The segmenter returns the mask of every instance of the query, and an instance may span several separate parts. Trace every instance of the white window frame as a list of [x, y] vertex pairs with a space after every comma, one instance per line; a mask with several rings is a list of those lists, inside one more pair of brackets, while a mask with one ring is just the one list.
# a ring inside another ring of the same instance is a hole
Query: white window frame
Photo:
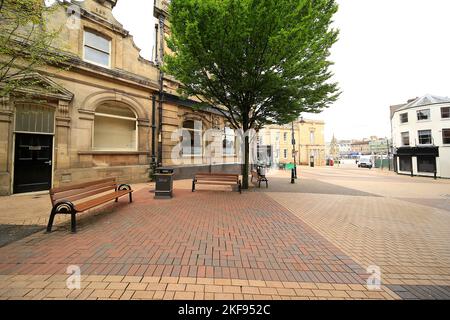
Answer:
[[442, 131], [442, 144], [446, 146], [450, 145], [450, 143], [445, 143], [444, 140], [444, 130], [449, 130], [450, 132], [450, 128], [443, 128]]
[[[401, 132], [400, 134], [401, 142], [401, 146], [410, 146], [411, 144], [411, 139], [409, 131], [404, 131], [406, 132]], [[403, 137], [404, 139], [403, 134], [408, 134], [408, 144], [404, 144]]]
[[[432, 145], [433, 143], [433, 135], [432, 130], [428, 129], [423, 129], [425, 130], [419, 130], [417, 131], [418, 145]], [[420, 142], [420, 132], [422, 131], [429, 131], [430, 133], [430, 141], [431, 139], [430, 143], [428, 143], [424, 144]]]
[[[420, 109], [422, 110], [417, 110], [416, 113], [416, 118], [418, 122], [423, 122], [430, 121], [431, 119], [431, 110], [429, 109]], [[428, 112], [428, 118], [426, 119], [419, 119], [419, 113], [424, 112], [428, 111], [426, 112]]]
[[[195, 124], [196, 120], [184, 120], [182, 124], [182, 131], [192, 131], [193, 133], [198, 132], [200, 132], [201, 142], [201, 153], [198, 154], [192, 153], [192, 147], [191, 145], [190, 152], [191, 153], [184, 153], [184, 148], [182, 145], [182, 156], [185, 157], [203, 157], [204, 150], [204, 146], [205, 142], [203, 139], [203, 122], [201, 129], [195, 129]], [[183, 126], [185, 122], [189, 122], [187, 121], [193, 121], [194, 123], [194, 128], [186, 128]], [[195, 134], [191, 135], [193, 136], [195, 140]]]
[[[231, 153], [227, 153], [226, 150], [227, 150], [226, 147], [223, 147], [223, 154], [225, 157], [229, 157], [236, 156], [236, 134], [233, 129], [230, 128], [225, 126], [223, 134], [222, 144], [223, 146], [223, 140], [224, 142], [227, 138], [228, 137], [233, 137], [233, 152]], [[227, 134], [227, 129], [231, 130], [232, 134]], [[258, 140], [259, 139], [262, 137], [258, 136]]]
[[[90, 31], [85, 29], [84, 31], [83, 29], [83, 60], [92, 64], [102, 67], [111, 69], [112, 53], [112, 40], [105, 36], [101, 34], [94, 31]], [[100, 49], [90, 46], [86, 45], [86, 33], [90, 33], [103, 38], [109, 42], [109, 48], [108, 57], [109, 57], [107, 66], [91, 60], [87, 59], [85, 53], [86, 53], [85, 48], [88, 47], [92, 49], [106, 53], [106, 52]]]
[[[409, 116], [408, 112], [404, 112], [399, 114], [399, 119], [400, 125], [403, 125], [409, 123]], [[403, 122], [402, 121], [402, 116], [404, 115], [406, 114], [407, 121]]]
[[[139, 147], [138, 138], [138, 120], [136, 115], [135, 118], [120, 116], [98, 112], [94, 112], [94, 120], [92, 132], [92, 150], [95, 151], [100, 151], [113, 152], [118, 151], [137, 152]], [[135, 123], [135, 144], [134, 148], [108, 148], [96, 147], [95, 144], [95, 117], [99, 117], [119, 119], [123, 120], [134, 121]], [[134, 113], [133, 109], [128, 109], [133, 113]]]

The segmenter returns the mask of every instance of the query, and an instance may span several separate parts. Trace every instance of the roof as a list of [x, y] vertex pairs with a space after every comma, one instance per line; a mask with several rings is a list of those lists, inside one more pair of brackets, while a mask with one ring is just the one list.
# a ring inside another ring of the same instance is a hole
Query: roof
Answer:
[[[391, 105], [391, 111], [395, 112], [412, 108], [420, 107], [425, 106], [436, 104], [445, 103], [450, 103], [450, 98], [446, 97], [441, 97], [428, 94], [416, 99], [412, 101], [397, 108], [396, 107], [397, 106], [392, 106]], [[393, 107], [396, 109], [394, 111], [393, 109], [392, 111]]]

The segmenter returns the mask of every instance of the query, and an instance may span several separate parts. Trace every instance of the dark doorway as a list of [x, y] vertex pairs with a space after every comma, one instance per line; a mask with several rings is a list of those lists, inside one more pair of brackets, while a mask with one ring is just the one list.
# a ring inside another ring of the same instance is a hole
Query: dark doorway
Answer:
[[53, 136], [49, 135], [29, 134], [16, 133], [15, 136], [15, 152], [13, 193], [21, 193], [47, 190], [51, 188], [52, 166]]

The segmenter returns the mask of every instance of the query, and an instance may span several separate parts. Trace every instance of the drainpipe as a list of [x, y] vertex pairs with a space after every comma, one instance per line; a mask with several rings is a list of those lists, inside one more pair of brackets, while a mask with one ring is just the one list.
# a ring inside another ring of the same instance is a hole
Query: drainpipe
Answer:
[[158, 108], [159, 116], [158, 145], [158, 165], [162, 167], [163, 161], [163, 154], [162, 131], [163, 109], [163, 101], [164, 95], [163, 91], [164, 85], [164, 74], [161, 68], [163, 63], [164, 53], [164, 22], [165, 20], [163, 15], [160, 15], [159, 20], [159, 33], [160, 37], [159, 38], [160, 42], [159, 51], [159, 64], [158, 62], [159, 68], [159, 104]]
[[152, 155], [152, 167], [156, 166], [156, 148], [155, 150], [156, 144], [156, 128], [157, 130], [156, 123], [156, 97], [154, 94], [152, 97], [152, 139], [151, 143]]

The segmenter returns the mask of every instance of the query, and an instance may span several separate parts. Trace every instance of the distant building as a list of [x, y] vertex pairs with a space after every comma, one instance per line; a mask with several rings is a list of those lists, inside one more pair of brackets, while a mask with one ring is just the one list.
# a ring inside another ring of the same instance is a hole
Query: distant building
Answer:
[[391, 116], [392, 139], [394, 154], [394, 166], [397, 173], [404, 174], [431, 176], [450, 178], [450, 98], [446, 98], [429, 95], [410, 100], [405, 104], [390, 106]]
[[260, 130], [258, 137], [258, 144], [267, 148], [271, 153], [271, 164], [277, 164], [290, 163], [294, 162], [293, 152], [293, 141], [294, 143], [296, 152], [295, 159], [297, 164], [305, 165], [309, 165], [311, 160], [313, 161], [315, 166], [321, 166], [325, 165], [325, 148], [324, 129], [325, 123], [320, 120], [305, 120], [294, 121], [294, 141], [292, 139], [292, 124], [282, 125], [269, 125]]
[[352, 141], [351, 146], [351, 152], [352, 154], [367, 155], [371, 154], [370, 152], [370, 148], [369, 144], [370, 140], [368, 139], [364, 139], [362, 140], [358, 140]]

